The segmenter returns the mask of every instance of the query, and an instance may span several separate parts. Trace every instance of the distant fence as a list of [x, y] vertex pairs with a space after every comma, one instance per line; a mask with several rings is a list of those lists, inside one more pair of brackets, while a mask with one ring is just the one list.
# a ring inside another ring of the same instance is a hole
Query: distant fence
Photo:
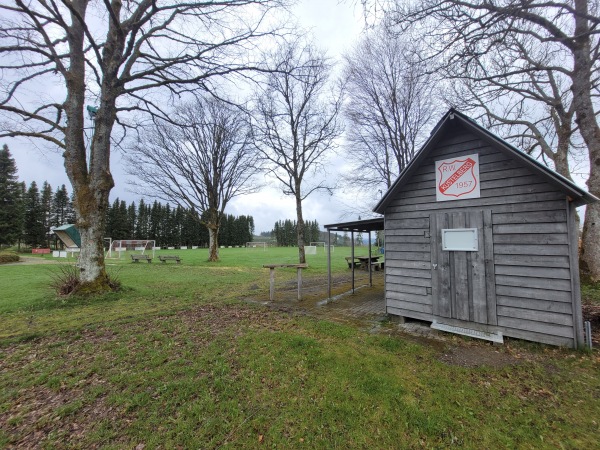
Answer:
[[38, 249], [32, 249], [32, 254], [49, 254], [51, 253], [51, 249], [49, 248], [40, 248]]

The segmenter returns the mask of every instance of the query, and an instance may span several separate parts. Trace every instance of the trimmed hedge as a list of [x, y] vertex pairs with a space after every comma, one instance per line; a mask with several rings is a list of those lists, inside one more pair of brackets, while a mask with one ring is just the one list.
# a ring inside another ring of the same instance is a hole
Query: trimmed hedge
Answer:
[[10, 263], [19, 261], [19, 255], [13, 252], [0, 252], [0, 264]]

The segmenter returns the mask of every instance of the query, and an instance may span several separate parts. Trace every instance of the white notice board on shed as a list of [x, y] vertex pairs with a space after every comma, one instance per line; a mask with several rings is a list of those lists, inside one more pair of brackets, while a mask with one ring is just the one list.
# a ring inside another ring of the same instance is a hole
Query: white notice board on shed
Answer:
[[479, 247], [478, 238], [478, 228], [462, 228], [460, 229], [442, 229], [442, 250], [449, 251], [478, 251]]

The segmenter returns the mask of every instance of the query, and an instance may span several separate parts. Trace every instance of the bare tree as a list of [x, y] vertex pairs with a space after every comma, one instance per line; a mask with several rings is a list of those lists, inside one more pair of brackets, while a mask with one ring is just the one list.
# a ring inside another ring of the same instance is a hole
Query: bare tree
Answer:
[[305, 263], [304, 237], [305, 231], [301, 202], [315, 191], [326, 190], [331, 192], [332, 186], [323, 179], [306, 179], [322, 172], [327, 157], [336, 146], [335, 139], [339, 137], [342, 131], [338, 118], [341, 102], [341, 96], [334, 96], [327, 90], [330, 67], [323, 55], [310, 45], [304, 45], [299, 41], [284, 44], [271, 58], [277, 70], [267, 76], [263, 87], [255, 100], [255, 105], [252, 115], [252, 131], [256, 147], [260, 152], [268, 170], [281, 184], [284, 195], [294, 196], [296, 204], [299, 263]]
[[528, 153], [541, 159], [546, 165], [553, 166], [556, 171], [572, 181], [569, 156], [576, 156], [581, 147], [575, 142], [578, 136], [574, 121], [575, 113], [569, 77], [561, 70], [556, 70], [563, 55], [559, 48], [541, 47], [536, 39], [525, 36], [506, 36], [504, 40], [491, 48], [488, 53], [467, 64], [457, 63], [442, 68], [446, 78], [458, 79], [455, 101], [461, 109], [480, 111], [489, 128], [500, 128], [505, 138]]
[[[109, 194], [114, 184], [110, 169], [111, 137], [115, 124], [126, 125], [122, 113], [135, 111], [156, 116], [164, 116], [165, 95], [177, 96], [190, 91], [211, 89], [211, 80], [233, 74], [240, 74], [254, 67], [248, 56], [250, 51], [272, 32], [266, 28], [266, 15], [278, 0], [231, 0], [195, 2], [135, 0], [95, 2], [84, 0], [53, 2], [23, 2], [18, 0], [14, 3], [0, 3], [0, 48], [1, 62], [0, 137], [24, 137], [41, 139], [64, 150], [65, 168], [74, 190], [77, 225], [81, 235], [80, 274], [82, 289], [93, 292], [109, 289], [105, 268], [102, 240]], [[84, 103], [92, 98], [96, 103], [95, 130], [87, 157], [84, 133]]]
[[[481, 2], [468, 0], [424, 0], [409, 4], [402, 2], [393, 2], [396, 6], [389, 11], [388, 21], [403, 29], [413, 27], [431, 45], [429, 55], [443, 57], [448, 64], [459, 63], [467, 66], [476, 64], [509, 38], [523, 42], [532, 40], [549, 54], [560, 55], [560, 59], [554, 59], [548, 69], [564, 74], [569, 79], [576, 125], [587, 148], [590, 172], [587, 184], [591, 193], [600, 197], [600, 125], [596, 114], [598, 89], [597, 76], [600, 63], [600, 17], [597, 3], [586, 0], [563, 0], [549, 3], [541, 1], [507, 0]], [[583, 234], [583, 249], [582, 260], [593, 280], [600, 280], [600, 203], [594, 203], [587, 206]], [[529, 72], [530, 68], [525, 67], [518, 69], [523, 73]], [[505, 75], [497, 72], [490, 77]]]
[[250, 141], [248, 122], [241, 110], [221, 100], [199, 98], [194, 102], [182, 106], [167, 120], [156, 119], [146, 130], [128, 154], [129, 169], [147, 188], [142, 192], [147, 195], [154, 196], [189, 209], [197, 220], [208, 228], [209, 234], [209, 261], [219, 261], [218, 234], [222, 216], [228, 203], [235, 197], [255, 192], [256, 186], [251, 182], [258, 169], [256, 153]]
[[406, 166], [427, 136], [425, 132], [433, 125], [432, 121], [438, 111], [437, 90], [439, 85], [425, 63], [417, 59], [418, 48], [413, 44], [403, 41], [402, 37], [389, 32], [384, 28], [380, 28], [366, 35], [351, 53], [345, 57], [344, 77], [346, 89], [345, 115], [349, 125], [347, 135], [347, 151], [350, 156], [351, 172], [348, 183], [374, 193], [379, 189], [387, 190]]
[[[538, 73], [530, 72], [524, 80], [511, 80], [505, 85], [498, 80], [488, 83], [484, 79], [464, 78], [457, 88], [457, 95], [454, 99], [459, 109], [481, 114], [476, 119], [482, 120], [488, 129], [494, 129], [507, 140], [533, 157], [540, 160], [546, 165], [555, 169], [560, 174], [572, 182], [572, 160], [577, 165], [582, 150], [577, 138], [573, 106], [569, 99], [569, 90], [562, 90], [560, 82], [552, 71]], [[580, 222], [579, 214], [575, 211], [576, 223]]]

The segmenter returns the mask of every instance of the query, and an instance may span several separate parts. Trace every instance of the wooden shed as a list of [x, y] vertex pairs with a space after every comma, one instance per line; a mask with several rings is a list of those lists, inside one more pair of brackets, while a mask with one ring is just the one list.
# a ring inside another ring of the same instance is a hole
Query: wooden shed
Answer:
[[451, 109], [436, 126], [428, 140], [377, 205], [375, 211], [384, 215], [385, 241], [386, 305], [388, 314], [433, 322], [431, 327], [499, 342], [507, 336], [545, 343], [573, 347], [583, 345], [583, 339], [578, 260], [578, 230], [575, 218], [575, 208], [598, 199], [483, 128], [458, 111]]

